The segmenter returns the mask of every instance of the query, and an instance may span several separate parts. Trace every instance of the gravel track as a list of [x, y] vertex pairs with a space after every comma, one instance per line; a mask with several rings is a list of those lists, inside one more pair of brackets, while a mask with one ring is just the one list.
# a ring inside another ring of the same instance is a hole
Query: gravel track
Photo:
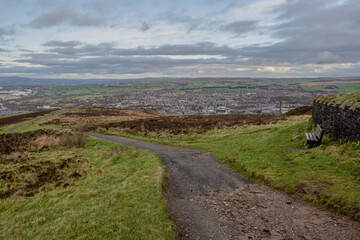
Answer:
[[303, 239], [324, 239], [328, 240], [337, 239], [356, 240], [360, 239], [360, 224], [344, 216], [332, 214], [325, 210], [310, 206], [281, 193], [264, 186], [252, 183], [221, 163], [210, 153], [194, 149], [182, 148], [150, 143], [132, 139], [89, 132], [88, 135], [110, 141], [137, 148], [151, 151], [157, 154], [167, 168], [170, 176], [168, 188], [164, 193], [167, 203], [168, 211], [175, 221], [175, 231], [178, 239]]

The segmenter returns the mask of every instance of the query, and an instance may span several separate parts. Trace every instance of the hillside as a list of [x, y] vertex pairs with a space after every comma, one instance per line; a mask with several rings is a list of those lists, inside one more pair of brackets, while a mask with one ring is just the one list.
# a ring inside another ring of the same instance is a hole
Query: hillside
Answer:
[[[0, 230], [0, 239], [116, 239], [120, 237], [126, 239], [174, 239], [173, 230], [173, 222], [166, 211], [165, 202], [162, 195], [162, 189], [165, 184], [166, 171], [156, 155], [152, 153], [111, 143], [90, 137], [67, 128], [62, 128], [58, 125], [48, 125], [44, 127], [58, 129], [54, 130], [39, 129], [43, 121], [48, 121], [64, 114], [68, 110], [64, 110], [45, 114], [17, 115], [14, 119], [28, 120], [14, 123], [10, 121], [8, 126], [3, 126], [2, 132], [7, 132], [14, 129], [19, 133], [0, 134]], [[91, 112], [96, 114], [77, 115], [77, 124], [91, 120], [106, 121], [108, 117], [115, 119], [108, 114], [98, 115], [99, 109], [95, 109]], [[130, 116], [125, 110], [123, 118], [141, 118], [147, 114], [131, 112]], [[82, 109], [72, 109], [67, 113], [83, 113]], [[74, 114], [65, 120], [73, 119]], [[11, 121], [15, 117], [9, 117]]]
[[[63, 239], [70, 235], [75, 238], [91, 236], [112, 239], [122, 235], [129, 239], [174, 239], [173, 222], [168, 215], [162, 189], [166, 184], [167, 173], [156, 155], [147, 151], [139, 150], [83, 135], [80, 131], [94, 131], [169, 145], [193, 148], [212, 152], [216, 158], [250, 180], [263, 184], [284, 192], [296, 199], [300, 199], [326, 207], [332, 211], [350, 216], [355, 220], [360, 220], [360, 189], [358, 185], [360, 168], [360, 144], [334, 140], [325, 135], [321, 146], [310, 150], [304, 149], [305, 133], [313, 130], [314, 124], [310, 121], [310, 107], [299, 108], [282, 116], [248, 115], [228, 115], [170, 116], [118, 109], [90, 108], [86, 107], [65, 109], [41, 114], [21, 115], [1, 119], [6, 124], [2, 126], [0, 138], [1, 147], [0, 162], [0, 200], [2, 208], [0, 214], [0, 228], [5, 229], [0, 236], [4, 238], [32, 238], [52, 235], [54, 239]], [[33, 225], [37, 230], [33, 231]]]
[[[314, 130], [314, 126], [310, 121], [310, 115], [294, 116], [277, 121], [270, 124], [259, 125], [259, 123], [252, 124], [247, 122], [241, 125], [217, 127], [211, 130], [203, 131], [198, 128], [185, 128], [187, 132], [181, 131], [170, 131], [166, 123], [146, 133], [139, 128], [131, 128], [120, 125], [114, 126], [108, 130], [102, 128], [98, 129], [99, 132], [112, 134], [140, 139], [146, 141], [185, 147], [196, 148], [212, 152], [221, 161], [250, 179], [283, 191], [295, 197], [299, 197], [306, 201], [310, 201], [327, 207], [332, 210], [351, 216], [356, 219], [360, 219], [360, 189], [358, 185], [360, 166], [360, 147], [358, 143], [346, 142], [331, 139], [328, 135], [324, 136], [323, 142], [320, 147], [308, 150], [304, 149], [305, 137], [305, 132], [310, 132]], [[144, 120], [145, 124], [154, 124], [154, 120]], [[130, 121], [127, 126], [131, 125]], [[184, 124], [179, 126], [187, 126]]]

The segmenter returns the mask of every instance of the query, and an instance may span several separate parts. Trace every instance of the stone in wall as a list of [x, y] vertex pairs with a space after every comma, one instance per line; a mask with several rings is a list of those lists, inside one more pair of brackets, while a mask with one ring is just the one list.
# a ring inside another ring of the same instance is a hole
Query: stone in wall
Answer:
[[320, 125], [325, 132], [330, 134], [330, 137], [347, 139], [351, 141], [360, 141], [360, 103], [356, 102], [352, 99], [348, 100], [344, 99], [336, 100], [336, 96], [319, 96], [314, 99], [313, 108], [313, 112], [312, 116], [315, 123]]

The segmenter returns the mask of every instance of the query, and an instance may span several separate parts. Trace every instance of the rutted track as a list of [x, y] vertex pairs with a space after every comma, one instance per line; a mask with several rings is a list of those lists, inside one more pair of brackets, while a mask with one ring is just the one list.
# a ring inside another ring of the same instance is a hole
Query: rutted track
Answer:
[[21, 122], [35, 118], [39, 116], [43, 116], [52, 112], [56, 111], [58, 110], [47, 110], [43, 111], [35, 112], [21, 114], [12, 116], [4, 117], [0, 118], [0, 127], [12, 124], [20, 123]]
[[167, 168], [170, 175], [169, 185], [165, 193], [169, 212], [175, 220], [175, 229], [178, 239], [327, 239], [360, 239], [360, 224], [348, 218], [335, 215], [323, 210], [308, 206], [285, 195], [263, 186], [251, 183], [223, 164], [217, 161], [212, 154], [198, 150], [160, 145], [126, 138], [95, 133], [87, 133], [92, 136], [134, 147], [151, 151], [156, 153]]

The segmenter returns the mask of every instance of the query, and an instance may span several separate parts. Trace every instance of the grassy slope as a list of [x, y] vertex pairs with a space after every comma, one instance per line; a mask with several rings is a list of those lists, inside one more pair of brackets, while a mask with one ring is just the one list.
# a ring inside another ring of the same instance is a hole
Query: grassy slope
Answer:
[[92, 171], [85, 177], [66, 188], [59, 187], [49, 191], [44, 191], [32, 197], [20, 197], [14, 196], [8, 199], [0, 199], [0, 239], [7, 239], [149, 239], [174, 239], [172, 229], [172, 221], [166, 212], [165, 201], [162, 197], [161, 191], [164, 169], [155, 154], [145, 151], [135, 150], [131, 148], [93, 138], [89, 138], [85, 148], [73, 150], [63, 150], [59, 149], [50, 151], [64, 151], [64, 155], [71, 151], [87, 158], [93, 167]]
[[332, 85], [314, 86], [302, 86], [302, 88], [306, 91], [324, 91], [324, 93], [329, 92], [335, 92], [339, 94], [348, 93], [346, 92], [352, 91], [355, 89], [359, 89], [360, 87], [360, 83], [342, 83], [344, 84]]
[[0, 134], [8, 133], [10, 130], [18, 126], [18, 124], [10, 124], [12, 125], [7, 125], [0, 128]]
[[16, 128], [15, 132], [22, 132], [31, 131], [39, 129], [53, 129], [61, 127], [62, 126], [54, 125], [47, 125], [43, 126], [39, 125], [39, 123], [46, 120], [48, 121], [53, 119], [56, 118], [62, 114], [62, 113], [67, 111], [67, 109], [63, 109], [58, 111], [57, 111], [47, 114], [43, 116], [39, 116], [19, 123], [7, 125], [0, 128], [0, 134], [7, 133], [11, 130], [15, 128]]
[[[340, 144], [325, 135], [322, 146], [306, 151], [303, 145], [305, 141], [304, 133], [310, 131], [309, 116], [300, 117], [293, 117], [288, 121], [270, 125], [244, 127], [210, 131], [204, 134], [195, 134], [175, 136], [167, 134], [154, 135], [146, 138], [141, 135], [132, 135], [125, 133], [110, 133], [134, 137], [139, 139], [161, 143], [196, 148], [212, 152], [220, 161], [224, 162], [243, 175], [255, 181], [263, 183], [291, 194], [300, 195], [306, 200], [322, 204], [333, 210], [339, 211], [360, 219], [359, 209], [360, 205], [360, 146], [353, 143]], [[299, 139], [291, 142], [292, 138]]]

